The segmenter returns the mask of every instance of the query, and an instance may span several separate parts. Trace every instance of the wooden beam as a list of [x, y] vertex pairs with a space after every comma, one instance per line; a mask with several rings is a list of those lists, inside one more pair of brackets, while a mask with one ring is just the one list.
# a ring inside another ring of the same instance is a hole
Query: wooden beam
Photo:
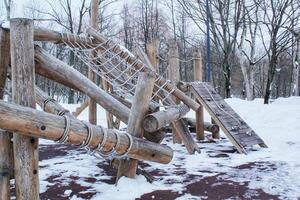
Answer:
[[[196, 138], [199, 140], [203, 140], [205, 139], [204, 130], [204, 111], [203, 106], [198, 102], [200, 101], [195, 101], [201, 106], [195, 111], [196, 115]], [[203, 80], [203, 74], [202, 57], [200, 52], [197, 48], [196, 51], [194, 53], [193, 65], [194, 73], [194, 81], [198, 81], [202, 82]]]
[[155, 72], [159, 73], [159, 67], [158, 50], [158, 43], [159, 43], [158, 39], [153, 39], [152, 41], [146, 44], [146, 49], [147, 55], [149, 59], [149, 61], [151, 64]]
[[[10, 177], [14, 174], [10, 174], [14, 171], [10, 169], [14, 168], [13, 167], [12, 162], [13, 162], [12, 149], [12, 144], [11, 142], [12, 134], [8, 133], [4, 130], [0, 130], [0, 199], [5, 200], [10, 200]], [[0, 29], [0, 99], [3, 99], [4, 94], [5, 90], [5, 86], [7, 75], [7, 71], [10, 60], [10, 52], [9, 35], [4, 32], [4, 30]]]
[[[95, 29], [98, 30], [98, 19], [99, 1], [97, 0], [92, 0], [91, 3], [91, 13], [90, 22], [90, 26]], [[89, 98], [89, 122], [96, 125], [97, 123], [97, 105], [95, 101], [91, 98]], [[95, 83], [96, 83], [97, 76], [89, 67], [88, 72], [88, 76], [91, 81]], [[93, 52], [89, 53], [93, 63], [93, 59], [97, 56], [97, 51], [91, 51]]]
[[[180, 71], [179, 56], [179, 52], [177, 44], [175, 40], [169, 40], [169, 60], [168, 75], [168, 79], [171, 80], [172, 83], [176, 85], [179, 83], [180, 79]], [[174, 128], [172, 131], [173, 135], [173, 142], [181, 144], [182, 143], [181, 139], [179, 135], [181, 133], [176, 132], [176, 130], [181, 130], [179, 129]], [[175, 96], [172, 96], [173, 100], [176, 104], [180, 103], [180, 99], [179, 101]]]
[[176, 105], [168, 107], [166, 110], [160, 111], [153, 113], [149, 114], [144, 118], [143, 125], [144, 130], [145, 130], [150, 133], [152, 133], [172, 123], [173, 122], [178, 120], [188, 113], [190, 109], [184, 104], [178, 104], [180, 105]]
[[[139, 73], [138, 79], [135, 91], [134, 99], [133, 100], [129, 118], [128, 122], [127, 131], [129, 133], [133, 136], [141, 138], [143, 137], [143, 132], [142, 125], [143, 119], [147, 113], [149, 108], [149, 104], [151, 100], [152, 92], [154, 87], [155, 77], [154, 73]], [[136, 174], [137, 167], [139, 161], [131, 159], [132, 160], [121, 160], [118, 171], [117, 180], [124, 175], [128, 177], [133, 178]]]
[[37, 73], [50, 79], [66, 85], [77, 89], [88, 95], [88, 96], [92, 98], [100, 105], [105, 109], [112, 113], [119, 118], [123, 122], [127, 123], [130, 111], [127, 107], [100, 88], [90, 80], [79, 72], [58, 59], [54, 57], [45, 51], [40, 48], [41, 47], [36, 46], [35, 51], [35, 58], [37, 62], [36, 69]]
[[[35, 108], [35, 96], [34, 92], [35, 82], [34, 57], [33, 28], [33, 20], [21, 18], [15, 18], [10, 20], [10, 25], [11, 29], [10, 36], [11, 63], [12, 71], [12, 94], [14, 103]], [[26, 200], [30, 199], [35, 200], [39, 199], [38, 154], [38, 139], [31, 136], [30, 137], [14, 132], [13, 136], [14, 158], [15, 183], [16, 185], [16, 198], [19, 200]]]
[[[204, 122], [204, 130], [213, 133], [211, 134], [215, 134], [218, 133], [220, 129], [218, 125], [216, 124], [215, 124], [208, 122]], [[196, 119], [192, 118], [189, 118], [187, 117], [182, 119], [190, 126], [190, 129], [195, 129], [197, 125]]]
[[63, 107], [60, 104], [45, 93], [37, 86], [35, 88], [35, 99], [37, 104], [46, 112], [62, 116], [62, 115], [66, 115], [71, 118], [75, 118], [75, 116], [71, 114], [69, 110], [67, 110]]
[[[44, 112], [31, 108], [5, 102], [0, 100], [0, 128], [20, 134], [32, 137], [37, 137], [55, 141], [59, 140], [62, 136], [66, 126], [66, 121], [64, 117]], [[107, 129], [103, 127], [90, 124], [88, 124], [93, 133], [89, 147], [91, 149], [95, 149], [103, 140], [105, 133], [107, 133], [106, 141], [103, 147], [103, 151], [108, 151], [115, 147], [116, 153], [119, 154], [125, 154], [129, 148], [128, 157], [140, 160], [146, 160], [166, 164], [170, 162], [173, 156], [173, 150], [167, 146], [154, 143], [132, 136], [132, 146], [129, 150], [130, 142], [129, 137], [123, 132], [118, 131], [114, 129]], [[70, 118], [70, 127], [68, 133], [67, 144], [80, 145], [86, 140], [88, 133], [87, 125], [79, 120]], [[119, 145], [116, 146], [118, 140], [116, 135], [119, 135]]]
[[75, 115], [73, 116], [78, 117], [83, 111], [83, 110], [87, 108], [89, 104], [89, 100], [88, 99], [86, 100], [78, 107], [76, 109], [73, 113], [72, 111], [72, 115]]

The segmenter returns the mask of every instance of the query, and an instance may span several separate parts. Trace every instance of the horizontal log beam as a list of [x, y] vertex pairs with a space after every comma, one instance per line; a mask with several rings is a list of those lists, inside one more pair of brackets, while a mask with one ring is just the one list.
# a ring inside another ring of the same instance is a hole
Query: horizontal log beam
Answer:
[[[214, 134], [218, 133], [220, 130], [219, 126], [215, 124], [213, 124], [209, 122], [204, 122], [204, 130], [210, 132]], [[191, 128], [195, 129], [196, 127], [196, 119], [192, 118], [183, 118], [183, 119], [190, 127]]]
[[180, 105], [171, 106], [165, 110], [149, 114], [144, 118], [143, 125], [144, 130], [145, 130], [148, 132], [152, 133], [166, 126], [174, 121], [178, 120], [188, 113], [190, 109], [184, 104], [180, 104]]
[[[55, 141], [59, 140], [62, 136], [66, 126], [64, 117], [51, 114], [14, 104], [8, 103], [4, 101], [0, 101], [0, 128], [8, 131], [15, 132], [29, 136], [42, 138]], [[153, 143], [136, 137], [132, 137], [132, 146], [129, 150], [130, 140], [126, 134], [113, 129], [107, 129], [103, 127], [90, 124], [88, 124], [93, 133], [91, 139], [90, 145], [88, 147], [91, 149], [96, 149], [97, 147], [103, 140], [106, 131], [107, 134], [107, 138], [103, 148], [104, 151], [108, 151], [115, 147], [116, 153], [121, 155], [125, 153], [129, 148], [128, 157], [140, 160], [144, 160], [166, 164], [170, 162], [173, 156], [173, 151], [170, 147]], [[66, 143], [70, 144], [79, 145], [85, 141], [88, 135], [87, 125], [79, 120], [70, 118], [70, 127]], [[115, 146], [118, 140], [117, 135], [119, 136], [120, 140], [118, 147]]]

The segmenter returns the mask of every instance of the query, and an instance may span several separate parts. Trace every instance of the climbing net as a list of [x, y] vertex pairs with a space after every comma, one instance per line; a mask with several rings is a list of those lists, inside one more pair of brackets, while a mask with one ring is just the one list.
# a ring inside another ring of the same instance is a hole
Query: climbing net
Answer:
[[[92, 38], [88, 38], [89, 41], [75, 40], [70, 40], [70, 35], [63, 33], [61, 38], [67, 38], [67, 40], [63, 41], [68, 48], [86, 65], [103, 79], [113, 86], [115, 93], [130, 100], [134, 94], [138, 78], [139, 72], [151, 71], [154, 73], [150, 66], [148, 66], [132, 54], [124, 47], [110, 40], [105, 38], [105, 41], [101, 42], [93, 42]], [[165, 80], [163, 77], [156, 73], [156, 78], [151, 101], [162, 106], [168, 106], [174, 104], [169, 101], [171, 93], [173, 92], [176, 86], [172, 85], [173, 89], [167, 89], [167, 85], [171, 84], [170, 80]], [[119, 52], [115, 50], [119, 48]], [[130, 58], [132, 62], [129, 62]]]

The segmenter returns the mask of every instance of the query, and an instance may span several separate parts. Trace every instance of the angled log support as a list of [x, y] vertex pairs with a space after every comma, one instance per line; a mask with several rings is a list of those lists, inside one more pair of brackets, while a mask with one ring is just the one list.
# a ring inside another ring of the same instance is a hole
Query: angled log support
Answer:
[[37, 86], [35, 88], [35, 99], [37, 104], [46, 112], [62, 116], [65, 115], [69, 116], [67, 117], [76, 118], [69, 112], [71, 111], [67, 110], [63, 107], [60, 104], [45, 93]]
[[[145, 71], [146, 71], [153, 70], [148, 67], [145, 67], [145, 64], [135, 57], [128, 52], [122, 49], [117, 45], [111, 41], [109, 41], [95, 30], [96, 29], [90, 28], [86, 31], [99, 43], [103, 43], [107, 49], [113, 46], [115, 47], [111, 50], [115, 53], [132, 65], [138, 70], [144, 67]], [[172, 91], [172, 94], [175, 96], [188, 106], [195, 111], [196, 110], [197, 110], [200, 105], [197, 103], [176, 87], [174, 88], [173, 84], [167, 82], [164, 78], [160, 78], [157, 82], [158, 84], [163, 85], [165, 84], [165, 89], [170, 92]]]
[[[10, 21], [11, 30], [10, 35], [11, 65], [12, 71], [12, 94], [14, 103], [35, 108], [34, 90], [35, 84], [34, 55], [33, 30], [33, 20], [21, 18], [15, 18]], [[14, 131], [13, 139], [14, 155], [14, 166], [16, 189], [16, 198], [20, 200], [26, 200], [30, 199], [35, 200], [39, 200], [39, 186], [38, 167], [38, 138], [15, 133]]]
[[36, 72], [41, 75], [46, 77], [52, 80], [54, 80], [67, 86], [73, 88], [77, 89], [92, 98], [100, 105], [105, 109], [112, 113], [119, 118], [123, 122], [127, 123], [130, 111], [127, 107], [100, 88], [90, 80], [79, 72], [58, 59], [54, 57], [40, 48], [40, 47], [36, 46], [35, 53], [35, 58], [37, 62], [36, 65]]
[[78, 117], [83, 111], [83, 110], [87, 108], [89, 104], [89, 100], [88, 99], [86, 100], [78, 107], [76, 109], [73, 113], [72, 111], [72, 115], [75, 115], [73, 116]]
[[[154, 73], [140, 73], [138, 79], [134, 97], [130, 113], [127, 130], [130, 134], [139, 138], [143, 137], [143, 133], [142, 124], [144, 116], [147, 114], [149, 108], [149, 104], [151, 100], [152, 93], [154, 86], [155, 78]], [[136, 174], [138, 164], [138, 160], [129, 159], [131, 160], [121, 160], [118, 170], [117, 180], [124, 175], [128, 177], [133, 178]]]
[[162, 128], [177, 120], [178, 120], [188, 113], [190, 109], [184, 104], [181, 104], [177, 105], [171, 106], [165, 110], [149, 114], [144, 118], [143, 125], [144, 130], [145, 130], [150, 133], [157, 131]]
[[[120, 155], [127, 153], [128, 157], [140, 160], [146, 160], [166, 164], [170, 162], [173, 156], [173, 150], [168, 146], [157, 144], [132, 136], [132, 143], [131, 143], [128, 135], [122, 132], [112, 129], [107, 129], [103, 127], [90, 124], [86, 124], [79, 120], [70, 118], [70, 126], [68, 131], [66, 143], [80, 146], [87, 139], [88, 133], [87, 125], [89, 126], [93, 132], [90, 143], [88, 146], [92, 150], [97, 148], [99, 144], [103, 143], [103, 138], [106, 137], [106, 141], [103, 145], [103, 151], [110, 151], [115, 147], [116, 154]], [[0, 128], [20, 134], [32, 137], [37, 137], [50, 140], [57, 141], [64, 135], [66, 125], [66, 121], [65, 117], [43, 112], [30, 108], [5, 102], [0, 100]]]

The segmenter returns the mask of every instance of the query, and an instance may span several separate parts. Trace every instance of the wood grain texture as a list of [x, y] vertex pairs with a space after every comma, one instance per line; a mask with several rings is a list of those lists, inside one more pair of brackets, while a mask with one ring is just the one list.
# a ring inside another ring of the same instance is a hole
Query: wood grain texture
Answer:
[[129, 116], [130, 110], [120, 102], [100, 88], [90, 80], [79, 72], [58, 59], [54, 57], [40, 48], [36, 46], [35, 51], [35, 58], [37, 62], [36, 69], [37, 73], [50, 79], [79, 90], [86, 94], [93, 99], [100, 105], [105, 109], [112, 113], [119, 118], [123, 122], [127, 123]]
[[[65, 128], [65, 121], [64, 117], [36, 110], [31, 108], [5, 102], [0, 100], [0, 128], [20, 134], [32, 137], [36, 137], [56, 141], [61, 137]], [[162, 145], [147, 141], [133, 136], [133, 142], [131, 150], [128, 153], [129, 158], [133, 158], [139, 160], [146, 160], [166, 164], [170, 162], [173, 156], [173, 150], [169, 147], [165, 145]], [[114, 129], [107, 129], [103, 127], [89, 124], [93, 130], [93, 136], [89, 147], [92, 149], [96, 148], [98, 144], [102, 142], [104, 136], [104, 132], [107, 132], [107, 141], [104, 146], [104, 150], [107, 151], [111, 150], [117, 143], [116, 133], [120, 136], [120, 144], [115, 153], [121, 154], [125, 153], [129, 146], [129, 137], [123, 132], [118, 131]], [[80, 145], [86, 139], [88, 132], [86, 125], [82, 121], [70, 118], [70, 128], [66, 144]]]
[[[200, 82], [195, 82], [190, 84], [191, 91], [199, 101], [205, 108], [211, 116], [217, 125], [221, 126], [220, 127], [232, 143], [237, 149], [241, 153], [247, 153], [246, 147], [252, 146], [256, 143], [262, 147], [267, 147], [264, 142], [247, 124], [216, 92], [210, 84], [204, 82], [198, 83]], [[254, 142], [247, 142], [249, 141], [256, 141]]]
[[[99, 1], [97, 0], [92, 0], [91, 3], [91, 13], [90, 22], [90, 26], [97, 30], [98, 30], [98, 19]], [[96, 101], [94, 101], [91, 97], [89, 100], [89, 122], [96, 125], [97, 123], [97, 106]], [[97, 79], [97, 75], [89, 68], [88, 71], [88, 76], [91, 81], [95, 83], [96, 83]], [[97, 53], [98, 52], [92, 51], [90, 54], [91, 59], [93, 60], [95, 57]]]
[[[154, 73], [139, 73], [138, 79], [132, 104], [130, 112], [129, 120], [128, 121], [127, 132], [136, 137], [141, 138], [143, 137], [143, 130], [142, 125], [143, 119], [147, 113], [149, 109], [149, 104], [151, 100], [152, 92], [154, 87], [155, 77]], [[128, 177], [133, 178], [136, 174], [138, 164], [137, 160], [131, 159], [127, 161], [121, 161], [118, 170], [118, 178], [124, 175]]]
[[[35, 96], [34, 92], [35, 82], [34, 57], [33, 30], [33, 21], [29, 19], [19, 18], [15, 18], [10, 21], [11, 30], [10, 35], [11, 65], [12, 71], [12, 94], [13, 102], [25, 106], [35, 108]], [[14, 161], [16, 192], [16, 198], [19, 200], [26, 200], [30, 199], [35, 200], [39, 199], [38, 155], [38, 138], [18, 134], [14, 132], [13, 137]]]
[[[12, 150], [12, 145], [11, 140], [12, 134], [9, 133], [4, 130], [0, 130], [0, 199], [7, 200], [11, 199], [10, 198], [10, 176], [12, 176], [12, 171], [13, 173], [12, 167], [13, 169], [12, 161], [13, 163]], [[9, 34], [6, 34], [6, 33], [1, 27], [0, 32], [0, 99], [3, 99], [4, 92], [5, 90], [5, 86], [7, 75], [7, 71], [10, 60], [10, 53], [9, 48], [10, 50], [9, 39]]]
[[[171, 80], [172, 83], [176, 85], [179, 83], [180, 79], [180, 74], [179, 55], [179, 50], [177, 45], [176, 40], [171, 39], [169, 42], [169, 60], [168, 75], [168, 79]], [[180, 135], [176, 130], [181, 130], [179, 129], [174, 128], [173, 130], [172, 128], [173, 138], [173, 142], [181, 144], [182, 142]], [[176, 96], [172, 96], [173, 101], [177, 104], [180, 103]]]
[[144, 118], [143, 123], [143, 127], [147, 132], [152, 133], [168, 125], [174, 121], [178, 120], [188, 113], [190, 109], [184, 104], [178, 104], [180, 105], [176, 105], [168, 107], [166, 110], [160, 111], [153, 113], [149, 114]]

